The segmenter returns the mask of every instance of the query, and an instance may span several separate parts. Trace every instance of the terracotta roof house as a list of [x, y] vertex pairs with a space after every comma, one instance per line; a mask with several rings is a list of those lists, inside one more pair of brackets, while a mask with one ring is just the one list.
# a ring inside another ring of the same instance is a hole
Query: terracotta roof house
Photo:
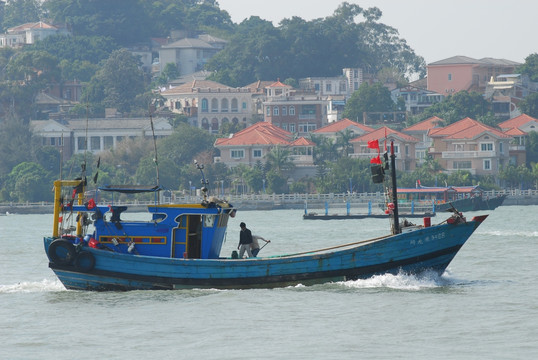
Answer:
[[21, 46], [24, 44], [34, 44], [37, 40], [42, 40], [52, 35], [61, 34], [68, 34], [68, 31], [64, 28], [51, 25], [41, 21], [38, 22], [26, 23], [7, 29], [6, 34], [0, 34], [0, 48], [5, 47], [14, 47]]
[[498, 126], [504, 133], [513, 137], [514, 139], [510, 145], [510, 163], [516, 166], [522, 164], [526, 164], [526, 148], [528, 133], [532, 131], [538, 132], [538, 120], [525, 114], [523, 114], [516, 117], [498, 124]]
[[497, 175], [502, 166], [508, 165], [509, 159], [509, 144], [513, 138], [499, 130], [467, 117], [457, 122], [442, 128], [434, 128], [429, 131], [429, 136], [433, 141], [432, 147], [429, 150], [429, 154], [439, 161], [440, 165], [448, 172], [460, 170], [465, 170], [470, 172], [474, 175]]
[[426, 159], [427, 150], [431, 146], [432, 140], [428, 134], [431, 129], [437, 128], [443, 126], [444, 120], [436, 116], [433, 116], [421, 122], [415, 124], [402, 130], [403, 133], [410, 135], [420, 140], [415, 146], [415, 158], [418, 164], [423, 163]]
[[224, 123], [228, 123], [239, 124], [244, 127], [247, 126], [247, 121], [251, 119], [252, 115], [252, 96], [251, 89], [247, 88], [234, 88], [209, 80], [195, 80], [176, 87], [162, 90], [161, 94], [165, 99], [165, 106], [172, 112], [186, 115], [189, 119], [189, 123], [193, 126], [207, 130], [212, 133], [217, 133]]
[[330, 137], [336, 140], [338, 138], [338, 134], [347, 130], [351, 131], [355, 136], [357, 136], [374, 131], [375, 129], [371, 127], [358, 123], [346, 118], [331, 123], [312, 132], [313, 135], [321, 135], [325, 136]]
[[296, 166], [313, 166], [313, 149], [315, 144], [309, 140], [302, 137], [294, 139], [293, 134], [269, 123], [265, 122], [259, 122], [234, 134], [227, 138], [220, 138], [216, 140], [214, 145], [220, 152], [220, 158], [215, 159], [231, 167], [243, 164], [251, 166], [260, 161], [264, 163], [266, 154], [277, 146], [283, 147], [291, 151], [291, 159]]
[[475, 59], [464, 56], [455, 56], [449, 58], [434, 62], [427, 65], [427, 89], [443, 95], [450, 95], [463, 90], [469, 91], [473, 90], [481, 93], [485, 92], [486, 86], [490, 79], [502, 74], [512, 74], [520, 63], [504, 59], [485, 58], [479, 59]]
[[378, 154], [377, 150], [368, 147], [368, 142], [371, 141], [378, 140], [381, 152], [382, 154], [384, 152], [385, 146], [390, 147], [391, 141], [394, 141], [396, 160], [396, 166], [399, 171], [411, 171], [416, 168], [415, 151], [415, 146], [420, 140], [416, 138], [385, 126], [353, 139], [350, 141], [354, 147], [354, 153], [349, 155], [354, 158], [363, 158], [370, 159], [377, 156]]

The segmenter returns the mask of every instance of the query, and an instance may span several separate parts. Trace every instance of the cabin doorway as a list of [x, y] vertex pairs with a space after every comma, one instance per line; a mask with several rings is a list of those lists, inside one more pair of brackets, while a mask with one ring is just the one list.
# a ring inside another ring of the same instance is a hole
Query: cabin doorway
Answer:
[[178, 222], [178, 227], [174, 229], [174, 237], [173, 242], [172, 257], [179, 258], [200, 258], [201, 254], [202, 232], [202, 224], [200, 215], [182, 215], [175, 220]]

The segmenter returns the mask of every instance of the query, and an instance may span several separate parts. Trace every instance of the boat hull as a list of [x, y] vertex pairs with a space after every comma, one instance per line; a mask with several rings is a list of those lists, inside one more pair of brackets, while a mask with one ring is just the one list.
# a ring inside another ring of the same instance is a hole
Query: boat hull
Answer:
[[[468, 222], [457, 224], [443, 224], [385, 237], [340, 246], [320, 252], [316, 252], [276, 257], [243, 259], [188, 259], [141, 256], [94, 249], [84, 249], [93, 255], [94, 263], [91, 269], [71, 263], [58, 264], [52, 260], [49, 265], [67, 289], [100, 290], [175, 289], [188, 288], [270, 288], [301, 284], [308, 285], [325, 282], [367, 278], [377, 274], [406, 272], [407, 273], [420, 273], [424, 271], [434, 271], [441, 275], [462, 246], [485, 217], [480, 217]], [[48, 248], [53, 239], [45, 237], [45, 248], [48, 255]]]

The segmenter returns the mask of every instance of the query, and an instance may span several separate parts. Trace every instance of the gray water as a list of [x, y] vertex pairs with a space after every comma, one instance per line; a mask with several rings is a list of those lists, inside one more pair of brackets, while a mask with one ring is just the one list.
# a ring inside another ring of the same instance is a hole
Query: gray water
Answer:
[[[504, 206], [493, 211], [462, 249], [443, 276], [416, 277], [403, 275], [386, 275], [364, 280], [266, 290], [198, 290], [107, 292], [66, 291], [49, 268], [42, 244], [42, 237], [51, 233], [51, 215], [0, 215], [0, 359], [534, 359], [538, 358], [538, 291], [536, 285], [538, 274], [538, 206]], [[383, 219], [304, 221], [300, 210], [240, 212], [230, 223], [223, 255], [228, 256], [237, 246], [240, 222], [244, 220], [254, 233], [271, 240], [259, 255], [273, 255], [314, 249], [379, 236], [388, 232], [388, 222]], [[431, 222], [444, 220], [441, 215]], [[469, 218], [478, 213], [465, 213]]]

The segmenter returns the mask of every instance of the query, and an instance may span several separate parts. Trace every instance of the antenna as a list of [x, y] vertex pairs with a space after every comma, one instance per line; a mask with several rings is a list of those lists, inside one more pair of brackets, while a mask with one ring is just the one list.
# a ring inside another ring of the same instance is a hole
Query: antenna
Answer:
[[157, 185], [160, 186], [159, 172], [158, 161], [157, 149], [156, 142], [154, 127], [152, 116], [152, 106], [150, 103], [149, 108], [149, 114], [153, 139], [154, 151], [154, 156], [153, 160], [155, 164], [156, 168], [156, 173]]
[[204, 165], [203, 164], [199, 164], [197, 160], [194, 160], [194, 164], [196, 165], [197, 169], [199, 169], [201, 173], [202, 178], [201, 181], [202, 186], [201, 189], [204, 199], [204, 203], [205, 202], [207, 201], [208, 189], [206, 185], [210, 184], [209, 183], [209, 180], [206, 179], [203, 171], [204, 167]]

